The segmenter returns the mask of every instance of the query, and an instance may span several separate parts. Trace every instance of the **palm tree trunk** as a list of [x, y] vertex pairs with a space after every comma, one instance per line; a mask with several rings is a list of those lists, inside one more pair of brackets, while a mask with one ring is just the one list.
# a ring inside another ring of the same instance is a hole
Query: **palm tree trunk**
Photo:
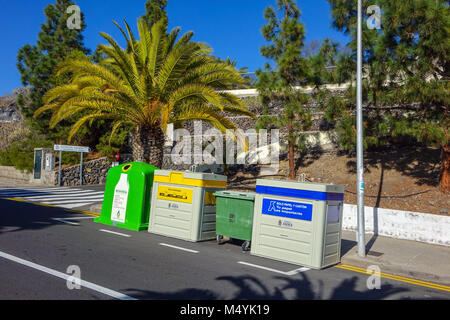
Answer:
[[161, 169], [163, 162], [163, 150], [165, 139], [164, 133], [159, 125], [155, 126], [137, 126], [133, 137], [132, 148], [133, 155], [134, 161], [143, 162], [147, 163]]
[[450, 191], [450, 144], [446, 144], [448, 145], [442, 147], [441, 169], [441, 192], [444, 193], [449, 193]]

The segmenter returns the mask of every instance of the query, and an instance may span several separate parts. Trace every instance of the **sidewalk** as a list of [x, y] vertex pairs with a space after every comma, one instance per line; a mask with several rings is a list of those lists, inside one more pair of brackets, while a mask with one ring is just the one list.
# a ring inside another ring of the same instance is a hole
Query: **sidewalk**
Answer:
[[6, 188], [31, 187], [51, 187], [51, 186], [39, 184], [35, 184], [23, 181], [18, 181], [13, 179], [9, 179], [2, 177], [0, 179], [0, 188]]
[[357, 267], [367, 267], [371, 265], [376, 265], [380, 267], [382, 273], [386, 273], [432, 282], [437, 284], [450, 285], [450, 247], [430, 244], [407, 240], [402, 240], [380, 236], [366, 235], [366, 249], [369, 254], [364, 258], [358, 256], [357, 251], [356, 233], [352, 231], [346, 231], [344, 230], [342, 234], [341, 252], [342, 254], [341, 263]]

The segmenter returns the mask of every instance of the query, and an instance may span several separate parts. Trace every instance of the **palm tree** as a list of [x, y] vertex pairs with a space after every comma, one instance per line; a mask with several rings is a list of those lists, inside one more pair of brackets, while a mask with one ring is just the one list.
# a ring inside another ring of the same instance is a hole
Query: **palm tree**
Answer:
[[106, 58], [97, 64], [85, 59], [68, 59], [57, 67], [57, 74], [68, 73], [72, 75], [70, 83], [51, 89], [44, 97], [44, 106], [35, 112], [35, 117], [48, 110], [54, 110], [49, 127], [53, 127], [59, 122], [76, 114], [81, 114], [80, 118], [72, 127], [68, 138], [69, 142], [81, 126], [96, 119], [110, 119], [113, 123], [112, 137], [120, 126], [130, 124], [135, 126], [132, 147], [135, 161], [143, 161], [161, 168], [163, 156], [163, 148], [167, 123], [173, 123], [176, 127], [188, 120], [201, 120], [209, 123], [223, 132], [228, 129], [236, 129], [235, 124], [224, 116], [225, 112], [254, 117], [239, 98], [223, 91], [235, 85], [242, 85], [244, 81], [242, 74], [232, 65], [215, 60], [210, 54], [212, 50], [208, 45], [191, 41], [194, 32], [189, 32], [178, 38], [180, 29], [176, 28], [170, 33], [166, 35], [163, 19], [150, 29], [143, 19], [138, 20], [139, 39], [136, 39], [125, 20], [126, 32], [115, 22], [125, 38], [127, 46], [123, 49], [109, 34], [100, 34], [110, 45], [100, 45], [99, 48]]

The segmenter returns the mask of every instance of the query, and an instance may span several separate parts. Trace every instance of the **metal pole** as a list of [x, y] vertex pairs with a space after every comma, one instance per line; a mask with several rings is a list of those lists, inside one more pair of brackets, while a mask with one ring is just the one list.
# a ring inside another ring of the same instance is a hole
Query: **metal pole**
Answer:
[[357, 217], [358, 229], [357, 234], [358, 250], [358, 254], [361, 258], [366, 256], [365, 242], [364, 197], [364, 181], [363, 176], [364, 172], [363, 157], [363, 128], [362, 99], [362, 9], [361, 0], [358, 0], [357, 45]]
[[80, 185], [83, 185], [83, 152], [81, 152], [80, 168]]
[[62, 151], [60, 151], [59, 156], [59, 170], [58, 181], [58, 185], [61, 186], [61, 171], [62, 155]]

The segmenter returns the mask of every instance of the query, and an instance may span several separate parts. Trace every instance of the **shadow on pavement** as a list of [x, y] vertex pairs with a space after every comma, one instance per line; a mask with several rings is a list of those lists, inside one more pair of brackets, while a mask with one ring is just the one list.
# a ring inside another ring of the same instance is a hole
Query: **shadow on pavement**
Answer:
[[341, 257], [342, 257], [346, 254], [352, 249], [356, 247], [357, 243], [356, 241], [349, 240], [345, 239], [341, 239]]
[[333, 288], [331, 294], [325, 296], [323, 292], [324, 284], [322, 280], [318, 280], [318, 289], [315, 290], [312, 282], [304, 272], [294, 277], [276, 277], [274, 278], [285, 282], [284, 285], [270, 289], [266, 286], [258, 279], [249, 275], [233, 277], [229, 276], [218, 277], [216, 280], [221, 281], [227, 281], [239, 290], [231, 297], [225, 297], [211, 290], [205, 289], [196, 289], [190, 288], [171, 293], [165, 292], [150, 291], [135, 289], [127, 289], [123, 291], [137, 299], [150, 300], [319, 300], [323, 299], [334, 300], [350, 299], [355, 300], [372, 300], [387, 299], [395, 294], [409, 292], [408, 288], [401, 287], [388, 284], [382, 285], [381, 289], [373, 290], [358, 291], [356, 288], [358, 280], [356, 276], [342, 281], [337, 287]]
[[60, 223], [51, 219], [55, 217], [60, 218], [73, 217], [73, 214], [61, 208], [39, 206], [31, 203], [12, 201], [10, 200], [0, 199], [0, 234], [8, 232], [15, 232], [27, 230], [41, 230]]

